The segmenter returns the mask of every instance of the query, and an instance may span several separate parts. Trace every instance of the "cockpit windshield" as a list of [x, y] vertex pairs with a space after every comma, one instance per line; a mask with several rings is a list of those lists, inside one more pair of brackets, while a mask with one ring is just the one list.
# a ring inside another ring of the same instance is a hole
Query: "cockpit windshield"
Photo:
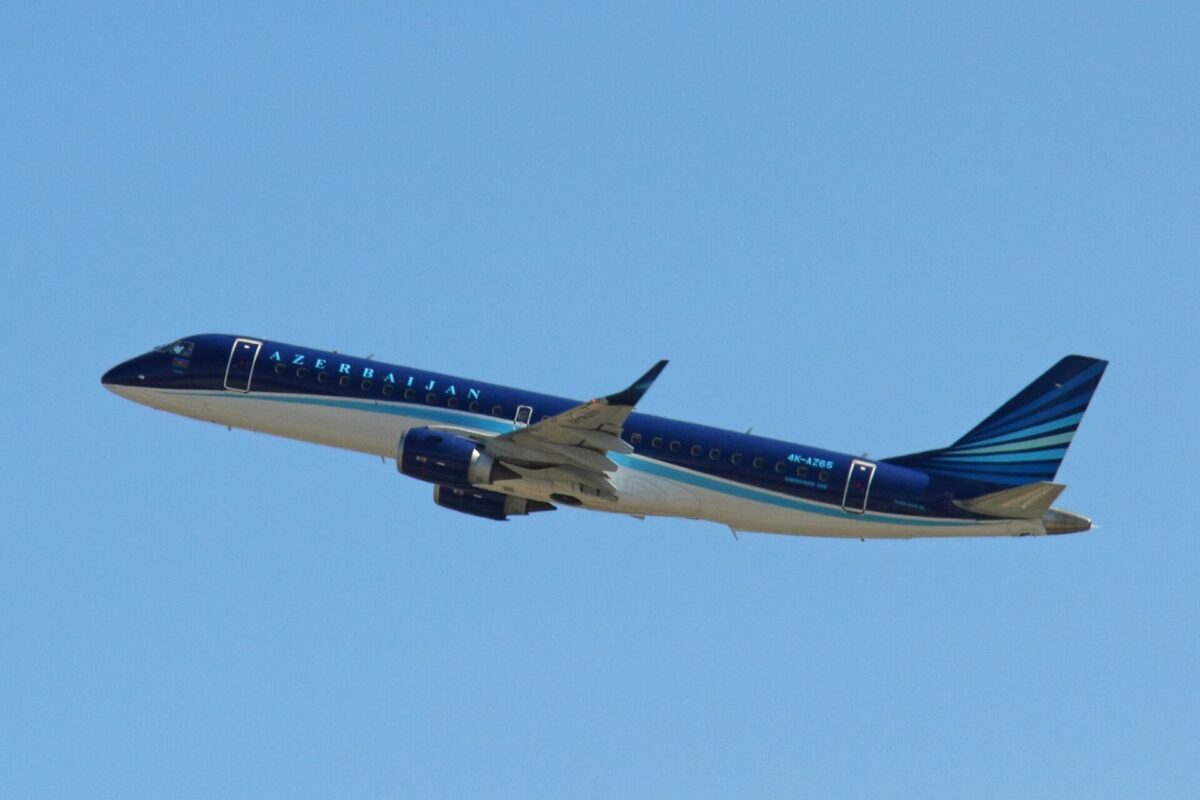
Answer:
[[194, 348], [194, 343], [189, 341], [180, 340], [154, 349], [159, 351], [169, 353], [176, 357], [187, 358], [191, 356]]

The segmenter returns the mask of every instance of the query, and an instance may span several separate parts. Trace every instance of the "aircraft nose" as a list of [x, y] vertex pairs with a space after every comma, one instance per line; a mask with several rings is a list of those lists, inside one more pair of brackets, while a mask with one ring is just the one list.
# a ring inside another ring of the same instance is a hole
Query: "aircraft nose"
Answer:
[[144, 385], [146, 378], [144, 362], [142, 356], [124, 362], [113, 367], [102, 375], [101, 384], [107, 387]]

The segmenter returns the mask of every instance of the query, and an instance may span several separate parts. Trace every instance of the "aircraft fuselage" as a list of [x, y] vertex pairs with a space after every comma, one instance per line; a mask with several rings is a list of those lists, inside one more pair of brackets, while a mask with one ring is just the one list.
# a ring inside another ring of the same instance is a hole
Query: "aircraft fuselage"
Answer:
[[[913, 468], [799, 444], [634, 412], [629, 415], [619, 435], [632, 452], [607, 454], [617, 468], [608, 475], [616, 497], [596, 496], [566, 476], [548, 472], [547, 479], [516, 475], [478, 488], [543, 504], [566, 505], [638, 516], [672, 516], [711, 520], [741, 531], [860, 538], [893, 538], [1046, 534], [1044, 519], [997, 519], [970, 512], [955, 502], [991, 488]], [[199, 420], [386, 457], [396, 457], [398, 443], [408, 430], [426, 427], [498, 436], [570, 410], [580, 401], [328, 351], [249, 337], [209, 334], [192, 337], [131, 359], [107, 372], [101, 382], [116, 394], [144, 405]], [[1065, 527], [1084, 529], [1085, 518], [1071, 516]]]

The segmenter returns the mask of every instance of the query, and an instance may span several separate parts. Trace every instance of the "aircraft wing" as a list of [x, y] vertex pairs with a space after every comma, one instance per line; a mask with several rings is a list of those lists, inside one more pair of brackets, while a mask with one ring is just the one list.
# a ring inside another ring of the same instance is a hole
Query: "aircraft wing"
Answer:
[[584, 492], [612, 500], [616, 500], [616, 491], [606, 475], [618, 468], [606, 455], [610, 452], [626, 454], [633, 452], [633, 447], [620, 438], [624, 424], [638, 402], [669, 362], [663, 359], [629, 387], [619, 392], [595, 399], [533, 424], [497, 436], [468, 435], [483, 447], [486, 452], [522, 477], [576, 483]]

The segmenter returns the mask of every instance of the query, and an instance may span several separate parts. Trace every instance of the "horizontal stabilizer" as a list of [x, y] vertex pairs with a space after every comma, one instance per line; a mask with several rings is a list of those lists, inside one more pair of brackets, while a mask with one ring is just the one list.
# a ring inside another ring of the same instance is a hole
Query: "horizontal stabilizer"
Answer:
[[1065, 485], [1048, 482], [1037, 482], [980, 496], [966, 500], [955, 501], [956, 505], [970, 512], [986, 516], [1007, 519], [1034, 519], [1041, 518], [1065, 488]]

